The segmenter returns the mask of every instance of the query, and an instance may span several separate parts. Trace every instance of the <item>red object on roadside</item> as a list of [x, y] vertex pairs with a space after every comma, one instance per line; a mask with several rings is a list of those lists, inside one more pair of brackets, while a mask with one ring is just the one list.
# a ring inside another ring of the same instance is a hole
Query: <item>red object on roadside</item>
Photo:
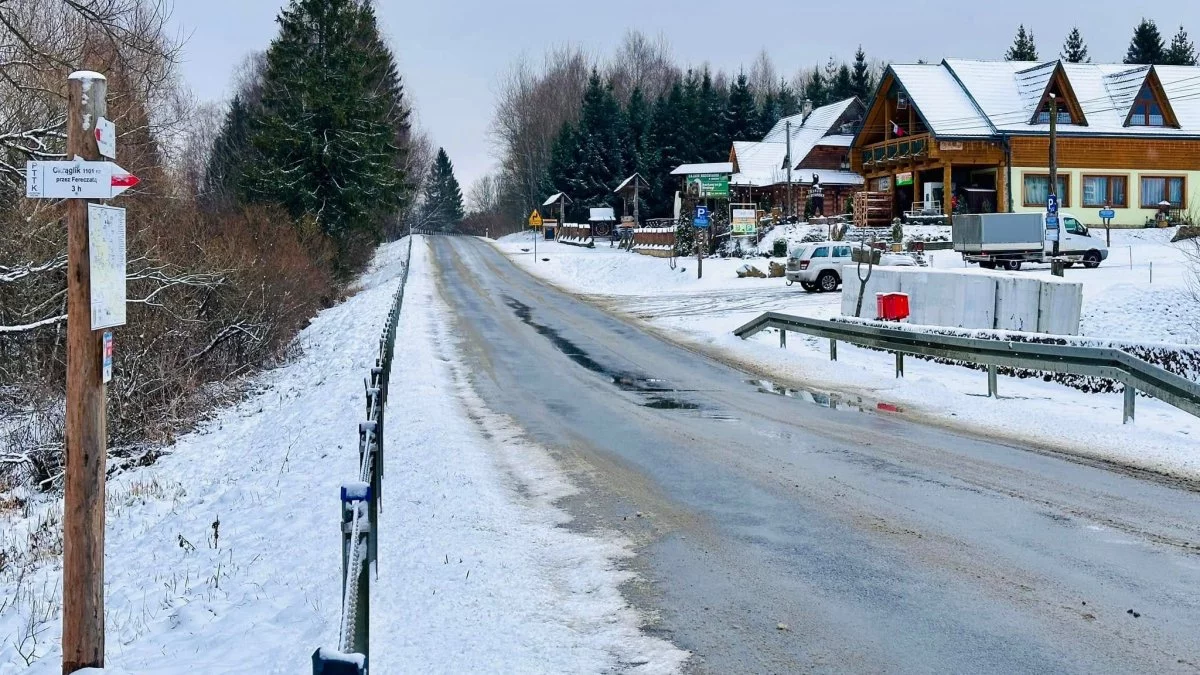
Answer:
[[877, 307], [879, 319], [890, 321], [899, 321], [908, 317], [910, 312], [909, 307], [909, 298], [907, 294], [901, 293], [879, 293], [877, 296]]

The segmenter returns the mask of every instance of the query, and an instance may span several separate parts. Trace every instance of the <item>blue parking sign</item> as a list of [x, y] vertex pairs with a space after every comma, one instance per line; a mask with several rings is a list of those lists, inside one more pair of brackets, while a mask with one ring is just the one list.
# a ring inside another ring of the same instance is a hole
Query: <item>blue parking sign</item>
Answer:
[[696, 228], [707, 228], [710, 223], [708, 209], [706, 206], [698, 206], [697, 205], [693, 223]]
[[1046, 209], [1048, 214], [1057, 214], [1059, 210], [1059, 203], [1056, 194], [1049, 194], [1047, 198], [1047, 205]]

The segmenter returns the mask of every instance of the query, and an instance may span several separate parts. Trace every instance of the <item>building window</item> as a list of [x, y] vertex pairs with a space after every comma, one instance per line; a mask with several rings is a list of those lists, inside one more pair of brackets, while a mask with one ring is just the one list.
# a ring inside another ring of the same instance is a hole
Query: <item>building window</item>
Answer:
[[1140, 203], [1143, 208], [1158, 208], [1163, 201], [1169, 202], [1172, 207], [1181, 208], [1185, 207], [1185, 179], [1181, 177], [1160, 177], [1142, 176], [1141, 181]]
[[[1057, 113], [1057, 125], [1071, 125], [1073, 122], [1070, 112], [1060, 108]], [[1049, 124], [1050, 120], [1050, 112], [1048, 108], [1039, 112], [1036, 119], [1036, 123], [1041, 124]]]
[[1166, 125], [1164, 114], [1148, 83], [1143, 85], [1132, 106], [1128, 126], [1145, 126], [1162, 127]]
[[1082, 206], [1087, 207], [1102, 207], [1123, 208], [1127, 207], [1127, 176], [1106, 176], [1084, 175], [1082, 179]]
[[[1025, 174], [1023, 178], [1024, 183], [1023, 198], [1025, 207], [1045, 207], [1048, 196], [1049, 174]], [[1058, 190], [1057, 194], [1060, 207], [1069, 207], [1070, 203], [1069, 196], [1069, 174], [1059, 173], [1057, 177]]]

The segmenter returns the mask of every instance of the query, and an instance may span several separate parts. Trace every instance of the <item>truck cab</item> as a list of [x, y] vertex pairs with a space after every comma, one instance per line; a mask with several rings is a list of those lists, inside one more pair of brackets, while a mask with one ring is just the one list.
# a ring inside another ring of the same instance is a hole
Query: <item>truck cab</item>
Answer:
[[[1063, 212], [1060, 218], [1060, 243], [1059, 250], [1060, 254], [1071, 258], [1073, 262], [1082, 262], [1085, 267], [1094, 268], [1108, 257], [1109, 252], [1104, 240], [1091, 234], [1089, 228], [1071, 214]], [[1051, 255], [1053, 251], [1053, 242], [1047, 241], [1045, 247], [1045, 255]]]

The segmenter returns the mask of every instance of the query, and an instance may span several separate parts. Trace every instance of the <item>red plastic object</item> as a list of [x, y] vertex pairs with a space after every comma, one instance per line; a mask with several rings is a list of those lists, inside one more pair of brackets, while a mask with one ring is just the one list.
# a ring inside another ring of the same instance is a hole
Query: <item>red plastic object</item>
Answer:
[[877, 295], [878, 312], [880, 320], [899, 321], [909, 316], [909, 298], [907, 294], [901, 293], [882, 293]]
[[884, 320], [885, 316], [885, 296], [888, 294], [882, 293], [876, 293], [876, 304], [877, 302], [876, 320]]

